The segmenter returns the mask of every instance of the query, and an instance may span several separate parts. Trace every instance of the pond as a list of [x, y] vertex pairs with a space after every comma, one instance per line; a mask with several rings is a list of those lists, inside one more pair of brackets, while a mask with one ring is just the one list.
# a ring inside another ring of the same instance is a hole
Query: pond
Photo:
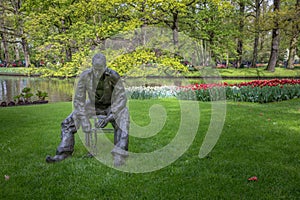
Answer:
[[[72, 101], [72, 97], [74, 92], [74, 87], [75, 79], [64, 79], [44, 78], [36, 77], [14, 76], [0, 76], [0, 102], [5, 101], [13, 101], [15, 96], [21, 93], [22, 89], [25, 87], [31, 88], [31, 93], [36, 94], [37, 90], [43, 91], [47, 92], [49, 97], [45, 100], [49, 100], [49, 102]], [[169, 78], [126, 78], [125, 81], [125, 87], [146, 85], [151, 86], [174, 85], [184, 85], [194, 83], [204, 83], [204, 80], [200, 78], [187, 79]], [[37, 97], [34, 95], [35, 98]], [[38, 100], [34, 99], [32, 100]]]
[[75, 79], [64, 80], [58, 79], [51, 79], [35, 77], [12, 76], [0, 76], [0, 102], [5, 101], [13, 101], [15, 96], [21, 93], [22, 89], [25, 87], [31, 88], [31, 91], [34, 95], [33, 99], [37, 97], [35, 95], [37, 90], [44, 91], [48, 93], [48, 97], [45, 99], [50, 101], [49, 102], [72, 101], [72, 97], [74, 89], [73, 88]]

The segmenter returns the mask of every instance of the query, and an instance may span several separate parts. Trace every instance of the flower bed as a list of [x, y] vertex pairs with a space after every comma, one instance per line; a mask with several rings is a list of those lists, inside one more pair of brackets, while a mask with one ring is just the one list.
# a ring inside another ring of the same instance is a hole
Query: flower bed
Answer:
[[300, 84], [300, 80], [292, 79], [272, 79], [270, 80], [256, 80], [248, 82], [244, 82], [237, 84], [231, 84], [231, 86], [236, 86], [240, 87], [245, 86], [260, 87], [269, 86], [271, 87], [276, 86], [291, 85], [295, 85]]
[[296, 98], [300, 98], [300, 80], [288, 79], [273, 79], [271, 80], [257, 80], [253, 81], [234, 84], [221, 83], [219, 84], [193, 84], [186, 86], [178, 87], [174, 86], [152, 87], [132, 87], [127, 89], [128, 98], [137, 99], [164, 98], [169, 98], [171, 97], [186, 100], [210, 101], [215, 100], [230, 100], [237, 101], [258, 102], [263, 103], [286, 100]]
[[142, 86], [140, 87], [136, 86], [134, 87], [130, 87], [126, 89], [127, 95], [129, 98], [134, 99], [146, 99], [161, 98], [165, 98], [176, 97], [177, 95], [177, 91], [178, 87], [174, 86], [158, 86], [150, 87]]

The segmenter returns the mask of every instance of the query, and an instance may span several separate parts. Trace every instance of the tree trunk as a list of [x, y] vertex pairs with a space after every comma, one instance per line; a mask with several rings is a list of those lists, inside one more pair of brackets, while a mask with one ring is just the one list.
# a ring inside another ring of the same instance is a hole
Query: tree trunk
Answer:
[[178, 48], [179, 38], [178, 40], [179, 24], [178, 12], [174, 12], [176, 13], [173, 13], [173, 23], [172, 27], [173, 35], [173, 43], [176, 49]]
[[15, 55], [15, 60], [20, 60], [20, 56], [18, 46], [19, 45], [15, 45], [14, 47]]
[[259, 37], [259, 33], [257, 33], [259, 32], [255, 33], [254, 45], [253, 50], [253, 55], [251, 65], [251, 67], [256, 68], [256, 64], [258, 56], [258, 49]]
[[[66, 61], [72, 61], [72, 51], [71, 49], [69, 40], [65, 41], [62, 41], [63, 45], [64, 45], [64, 49], [65, 53]], [[66, 22], [63, 18], [61, 21], [62, 27], [62, 33], [65, 34], [66, 34]]]
[[289, 54], [287, 63], [287, 67], [288, 69], [292, 69], [294, 68], [294, 64], [296, 52], [298, 40], [299, 35], [298, 31], [296, 35], [294, 34], [290, 42]]
[[[296, 20], [296, 23], [293, 23], [292, 34], [293, 32], [292, 37], [290, 41], [289, 54], [287, 63], [287, 67], [288, 69], [292, 69], [294, 68], [294, 64], [296, 52], [298, 40], [299, 34], [299, 26]], [[300, 0], [296, 0], [295, 11], [296, 11], [295, 16], [299, 16], [300, 8]]]
[[[260, 34], [260, 46], [259, 50], [261, 53], [264, 49], [265, 42], [266, 38], [266, 33], [265, 31], [261, 31]], [[266, 16], [266, 14], [268, 11], [267, 12], [268, 8], [268, 4], [267, 6], [268, 2], [266, 1], [262, 1], [262, 6], [261, 4], [262, 10], [262, 18], [264, 19]], [[265, 59], [263, 54], [262, 56], [258, 58], [261, 61], [265, 62]]]
[[261, 1], [259, 0], [255, 0], [255, 35], [253, 49], [253, 54], [252, 58], [251, 67], [256, 67], [256, 64], [258, 56], [258, 51], [259, 39], [260, 27], [259, 26], [261, 6]]
[[141, 27], [141, 42], [142, 46], [145, 46], [147, 41], [147, 31], [146, 27], [147, 29], [147, 24], [144, 23]]
[[211, 60], [210, 51], [208, 47], [207, 41], [206, 40], [202, 40], [203, 44], [203, 51], [204, 49], [203, 53], [204, 52], [203, 56], [204, 54], [204, 60], [205, 58], [204, 62], [204, 66], [210, 66], [211, 64]]
[[[271, 52], [268, 64], [266, 70], [273, 72], [275, 71], [275, 65], [276, 67], [279, 51], [280, 35], [279, 24], [278, 19], [275, 19], [274, 28], [272, 32], [272, 37]], [[272, 12], [275, 12], [279, 11], [280, 7], [280, 0], [274, 0], [274, 11]]]
[[241, 0], [239, 3], [239, 18], [240, 16], [239, 23], [239, 34], [240, 34], [238, 39], [237, 46], [237, 56], [236, 67], [240, 67], [241, 63], [242, 63], [243, 49], [243, 39], [244, 23], [245, 25], [244, 21], [245, 9], [245, 4], [243, 0]]
[[2, 43], [4, 51], [4, 61], [6, 62], [6, 66], [7, 68], [10, 61], [9, 55], [8, 44], [6, 40], [6, 37], [4, 33], [1, 33]]
[[237, 57], [236, 67], [237, 67], [239, 68], [242, 62], [243, 48], [243, 43], [242, 39], [239, 38], [238, 41], [237, 45], [237, 49], [238, 59]]
[[31, 63], [30, 62], [30, 57], [28, 47], [27, 41], [26, 41], [25, 37], [22, 37], [22, 41], [21, 42], [24, 55], [25, 63], [25, 67], [29, 67]]
[[[2, 52], [2, 38], [1, 38], [1, 42], [0, 42], [0, 59], [2, 61], [4, 59], [2, 58], [2, 53], [1, 53]], [[0, 36], [1, 37], [1, 36]]]
[[66, 49], [66, 61], [72, 61], [72, 52], [71, 47], [67, 46]]

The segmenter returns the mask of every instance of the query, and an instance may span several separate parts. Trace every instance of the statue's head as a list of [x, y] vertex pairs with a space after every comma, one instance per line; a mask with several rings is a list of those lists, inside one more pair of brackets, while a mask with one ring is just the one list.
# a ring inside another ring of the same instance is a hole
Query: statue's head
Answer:
[[106, 59], [105, 55], [101, 54], [102, 53], [98, 53], [96, 54], [95, 54], [92, 60], [92, 65], [94, 73], [96, 73], [96, 75], [102, 75], [104, 72], [107, 66], [106, 65]]

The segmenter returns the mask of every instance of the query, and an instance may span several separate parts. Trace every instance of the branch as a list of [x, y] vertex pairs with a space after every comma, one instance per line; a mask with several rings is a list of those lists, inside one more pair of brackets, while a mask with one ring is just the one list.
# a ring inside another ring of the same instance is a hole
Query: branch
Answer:
[[260, 0], [259, 3], [261, 6], [262, 4], [264, 1], [265, 0]]
[[11, 35], [17, 37], [23, 37], [21, 36], [23, 35], [19, 34], [13, 32], [2, 30], [0, 30], [0, 33], [8, 35]]
[[245, 15], [245, 18], [252, 17], [256, 18], [256, 16], [252, 13], [248, 13], [250, 14]]
[[12, 41], [6, 40], [6, 42], [14, 44], [21, 43], [23, 42], [21, 41]]
[[161, 21], [167, 25], [167, 26], [171, 28], [172, 26], [172, 21], [164, 20]]
[[9, 8], [5, 6], [2, 4], [0, 4], [0, 8], [3, 8], [3, 11], [9, 11], [13, 13], [15, 12], [15, 10], [11, 8]]
[[192, 1], [186, 4], [186, 6], [188, 6], [192, 5], [195, 1], [196, 0], [192, 0]]
[[3, 27], [1, 28], [7, 31], [11, 31], [15, 32], [15, 29], [14, 29], [7, 27]]

